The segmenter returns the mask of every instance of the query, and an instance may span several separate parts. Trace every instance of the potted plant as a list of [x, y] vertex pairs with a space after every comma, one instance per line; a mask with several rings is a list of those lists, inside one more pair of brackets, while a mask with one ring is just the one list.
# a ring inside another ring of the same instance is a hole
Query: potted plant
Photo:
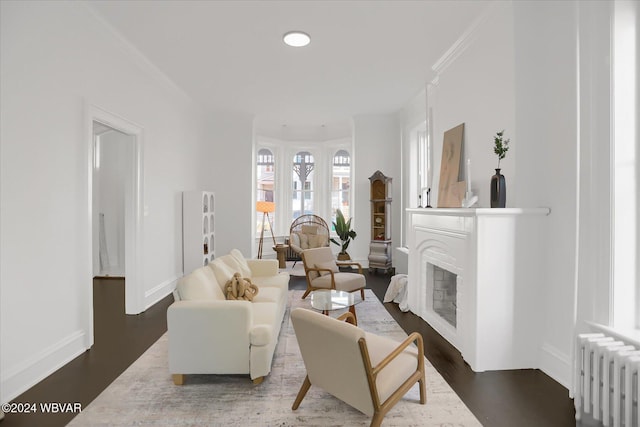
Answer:
[[494, 152], [498, 157], [498, 167], [495, 169], [496, 173], [491, 180], [491, 208], [504, 208], [506, 205], [506, 181], [504, 176], [500, 172], [500, 161], [506, 157], [506, 154], [509, 149], [509, 145], [510, 139], [504, 137], [504, 130], [496, 133], [494, 137]]
[[352, 239], [356, 239], [357, 233], [351, 229], [351, 218], [346, 222], [344, 216], [340, 209], [337, 209], [336, 214], [336, 221], [332, 224], [341, 242], [336, 241], [334, 238], [330, 238], [331, 242], [341, 247], [341, 251], [338, 255], [338, 260], [350, 260], [350, 256], [347, 252], [347, 249]]

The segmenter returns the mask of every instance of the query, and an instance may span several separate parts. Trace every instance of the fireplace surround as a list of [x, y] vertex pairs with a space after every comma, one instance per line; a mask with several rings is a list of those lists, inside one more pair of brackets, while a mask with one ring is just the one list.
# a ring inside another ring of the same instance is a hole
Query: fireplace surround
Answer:
[[421, 317], [461, 352], [464, 359], [474, 371], [536, 368], [539, 349], [539, 327], [541, 323], [537, 311], [539, 297], [538, 287], [545, 274], [539, 267], [543, 249], [541, 234], [545, 218], [550, 212], [548, 208], [464, 209], [407, 209], [407, 242], [409, 251], [408, 272], [408, 304], [411, 311]]

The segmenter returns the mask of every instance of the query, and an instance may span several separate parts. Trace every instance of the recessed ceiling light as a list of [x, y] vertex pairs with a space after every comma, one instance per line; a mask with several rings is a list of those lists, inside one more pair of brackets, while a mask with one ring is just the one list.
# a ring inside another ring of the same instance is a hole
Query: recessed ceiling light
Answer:
[[284, 43], [290, 46], [295, 47], [302, 47], [308, 45], [310, 42], [310, 36], [304, 32], [298, 31], [291, 31], [284, 34], [283, 39]]

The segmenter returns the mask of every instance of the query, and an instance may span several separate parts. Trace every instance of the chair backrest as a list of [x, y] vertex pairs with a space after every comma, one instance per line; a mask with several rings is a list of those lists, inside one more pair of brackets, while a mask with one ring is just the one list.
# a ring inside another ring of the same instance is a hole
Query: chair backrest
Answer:
[[[325, 264], [333, 262], [335, 265], [335, 259], [332, 251], [330, 247], [326, 246], [317, 248], [303, 250], [302, 255], [305, 271], [314, 268], [318, 268], [320, 264]], [[309, 273], [309, 279], [312, 280], [320, 275], [314, 271]]]
[[297, 308], [291, 311], [291, 319], [310, 382], [364, 413], [371, 416], [374, 410], [364, 362], [358, 341], [366, 336], [364, 331], [353, 325], [307, 309]]
[[327, 223], [319, 216], [311, 214], [306, 214], [294, 219], [290, 227], [289, 245], [298, 253], [305, 249], [325, 246], [329, 246], [329, 242], [330, 232]]

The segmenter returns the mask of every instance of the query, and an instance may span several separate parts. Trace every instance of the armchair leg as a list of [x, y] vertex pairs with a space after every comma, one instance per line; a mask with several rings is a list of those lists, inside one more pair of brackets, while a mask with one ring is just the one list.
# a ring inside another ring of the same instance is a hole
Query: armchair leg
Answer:
[[311, 385], [308, 376], [306, 376], [302, 386], [301, 387], [296, 398], [292, 407], [292, 411], [297, 409], [304, 398], [309, 389]]
[[362, 300], [364, 301], [365, 299], [365, 295], [364, 288], [360, 290]]
[[303, 295], [301, 299], [305, 299], [311, 291], [311, 289], [307, 289]]
[[254, 385], [258, 385], [262, 383], [264, 379], [264, 376], [263, 376], [253, 379], [252, 381]]
[[175, 385], [183, 385], [184, 383], [184, 374], [172, 374], [172, 378]]
[[423, 377], [418, 381], [419, 383], [420, 397], [420, 403], [422, 404], [426, 404], [426, 391], [424, 374]]
[[383, 419], [385, 414], [378, 411], [376, 411], [373, 416], [370, 426], [373, 427], [377, 427], [381, 426], [382, 422]]

